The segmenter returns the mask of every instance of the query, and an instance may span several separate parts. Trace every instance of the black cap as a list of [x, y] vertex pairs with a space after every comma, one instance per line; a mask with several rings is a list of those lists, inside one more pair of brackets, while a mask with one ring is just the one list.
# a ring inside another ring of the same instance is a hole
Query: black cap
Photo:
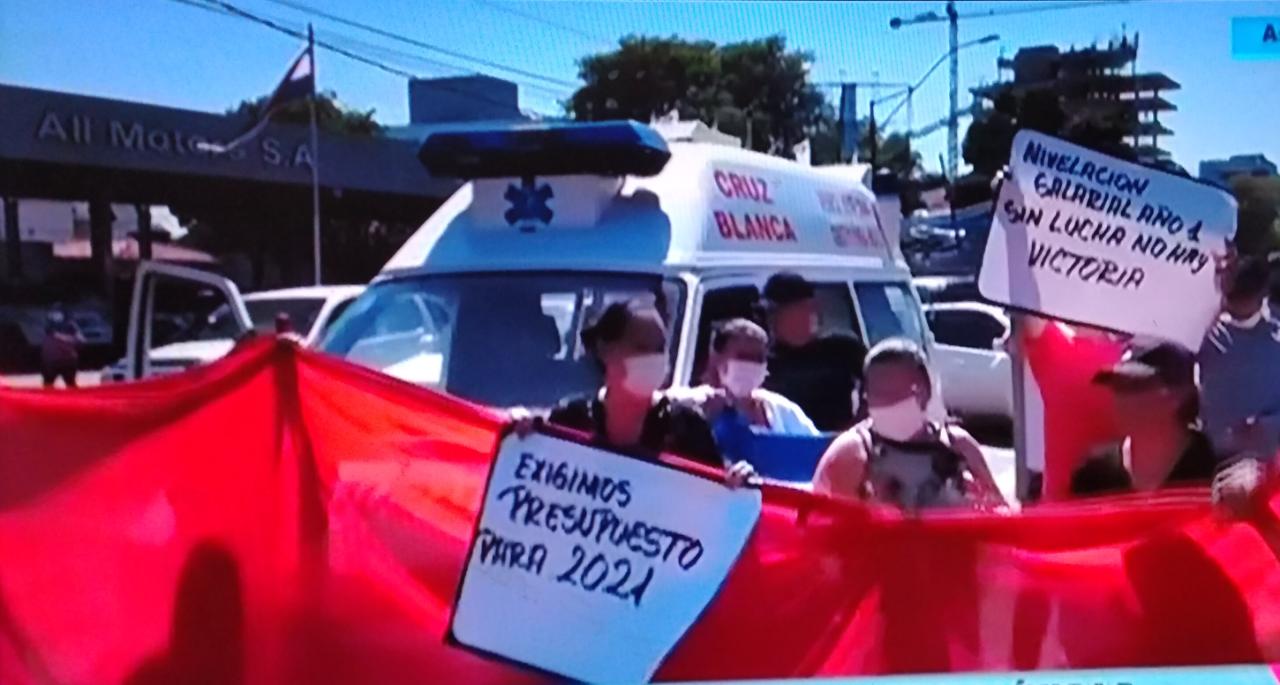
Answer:
[[793, 272], [779, 272], [770, 277], [766, 283], [763, 292], [764, 299], [772, 306], [784, 306], [814, 298], [815, 292], [813, 285], [802, 276]]
[[1101, 371], [1094, 377], [1094, 382], [1111, 386], [1145, 384], [1153, 382], [1170, 387], [1180, 387], [1194, 384], [1195, 360], [1191, 352], [1178, 344], [1170, 342], [1164, 342], [1149, 346], [1130, 348], [1118, 363], [1109, 369]]

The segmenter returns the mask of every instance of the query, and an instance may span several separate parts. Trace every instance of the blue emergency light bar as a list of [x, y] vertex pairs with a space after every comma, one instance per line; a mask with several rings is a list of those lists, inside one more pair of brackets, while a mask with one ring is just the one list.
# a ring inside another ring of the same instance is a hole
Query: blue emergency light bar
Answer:
[[419, 152], [419, 159], [432, 176], [468, 179], [570, 175], [623, 176], [654, 176], [662, 170], [671, 155], [665, 140], [653, 129], [635, 122], [612, 121], [592, 123], [555, 123], [493, 129], [435, 133], [428, 135]]

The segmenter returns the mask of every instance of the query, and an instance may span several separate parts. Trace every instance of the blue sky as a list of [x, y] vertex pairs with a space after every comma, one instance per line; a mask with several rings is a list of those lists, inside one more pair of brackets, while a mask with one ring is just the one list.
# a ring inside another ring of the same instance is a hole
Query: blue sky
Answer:
[[[546, 0], [292, 0], [326, 12], [381, 27], [454, 52], [513, 67], [568, 84], [576, 82], [576, 60], [630, 33], [672, 35], [725, 42], [782, 33], [792, 46], [814, 53], [814, 81], [859, 80], [916, 81], [946, 49], [946, 25], [930, 24], [890, 30], [889, 18], [943, 9], [943, 2], [589, 2]], [[0, 82], [214, 111], [270, 90], [300, 46], [296, 40], [261, 27], [168, 0], [0, 0]], [[1002, 40], [963, 51], [960, 65], [963, 88], [997, 79], [996, 58], [1025, 46], [1052, 43], [1066, 48], [1140, 31], [1139, 70], [1162, 70], [1182, 84], [1182, 90], [1167, 95], [1180, 109], [1161, 119], [1177, 134], [1161, 141], [1193, 174], [1199, 160], [1260, 151], [1280, 163], [1280, 62], [1236, 61], [1230, 56], [1230, 21], [1233, 16], [1280, 15], [1280, 2], [1184, 1], [1147, 0], [1125, 4], [961, 20], [961, 41], [997, 32]], [[520, 81], [524, 107], [552, 114], [572, 89], [402, 44], [318, 18], [314, 22], [319, 36], [423, 77], [483, 72]], [[407, 121], [406, 79], [322, 51], [318, 66], [321, 88], [333, 89], [351, 106], [376, 109], [380, 122], [394, 124]], [[947, 73], [939, 68], [916, 96], [914, 118], [917, 127], [946, 115]], [[293, 26], [305, 26], [308, 14], [264, 0], [229, 0], [242, 8]], [[945, 130], [916, 143], [931, 169], [945, 148]], [[960, 2], [961, 14], [1013, 9], [1014, 2]], [[906, 112], [900, 112], [892, 124], [904, 126]]]

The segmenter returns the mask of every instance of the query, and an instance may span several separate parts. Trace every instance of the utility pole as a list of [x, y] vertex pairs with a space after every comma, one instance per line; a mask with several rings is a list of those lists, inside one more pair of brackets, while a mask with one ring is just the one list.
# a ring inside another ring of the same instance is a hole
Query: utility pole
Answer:
[[931, 11], [908, 18], [895, 17], [889, 21], [890, 28], [895, 30], [912, 25], [947, 22], [949, 26], [949, 42], [950, 76], [949, 109], [947, 121], [948, 133], [948, 144], [946, 173], [954, 177], [958, 171], [959, 153], [958, 129], [959, 107], [959, 67], [958, 52], [962, 47], [958, 41], [958, 19], [986, 18], [1014, 14], [1025, 14], [1083, 8], [1115, 4], [1127, 4], [1133, 0], [1114, 0], [1084, 4], [1042, 4], [1038, 7], [1016, 6], [961, 14], [957, 11], [955, 0], [947, 0], [944, 15]]
[[958, 16], [955, 5], [955, 0], [948, 0], [946, 7], [946, 12], [949, 24], [949, 46], [950, 70], [947, 174], [951, 178], [956, 178], [958, 170], [958, 95], [959, 71]]
[[[824, 82], [816, 85], [827, 87], [839, 87], [841, 95], [838, 123], [841, 134], [841, 142], [842, 162], [856, 161], [860, 139], [860, 132], [857, 128], [857, 115], [856, 94], [858, 88], [900, 88], [900, 92], [874, 101], [883, 102], [899, 96], [901, 92], [910, 92], [911, 84], [895, 82], [882, 82], [878, 80], [878, 71], [872, 81], [852, 81]], [[846, 138], [851, 131], [853, 140], [851, 144]], [[850, 159], [842, 159], [849, 152]]]

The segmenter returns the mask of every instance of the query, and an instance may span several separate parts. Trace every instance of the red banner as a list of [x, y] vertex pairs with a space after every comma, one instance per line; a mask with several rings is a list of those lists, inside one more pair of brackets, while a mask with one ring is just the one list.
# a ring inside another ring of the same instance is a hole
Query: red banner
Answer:
[[[0, 683], [503, 683], [541, 681], [542, 677], [446, 643], [445, 633], [500, 423], [490, 412], [286, 345], [263, 341], [214, 366], [154, 382], [69, 392], [0, 390]], [[1280, 659], [1280, 530], [1273, 506], [1250, 522], [1226, 523], [1212, 516], [1204, 491], [1175, 492], [1155, 500], [1114, 499], [1086, 505], [1052, 505], [1012, 518], [946, 515], [916, 520], [779, 487], [765, 487], [765, 514], [720, 594], [658, 671], [665, 680], [952, 671], [1242, 663]]]

